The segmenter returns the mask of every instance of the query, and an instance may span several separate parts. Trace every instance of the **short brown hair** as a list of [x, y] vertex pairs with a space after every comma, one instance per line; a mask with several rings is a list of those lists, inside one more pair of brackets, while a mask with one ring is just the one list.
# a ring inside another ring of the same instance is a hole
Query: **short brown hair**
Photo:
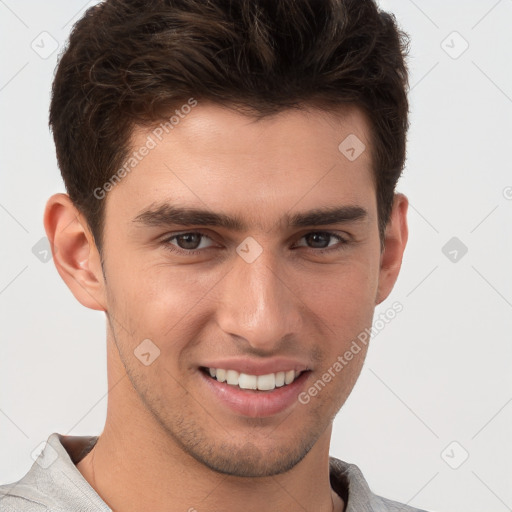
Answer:
[[378, 10], [375, 0], [188, 0], [107, 0], [88, 10], [73, 28], [68, 45], [60, 59], [53, 85], [50, 116], [59, 166], [70, 198], [87, 220], [99, 249], [102, 245], [104, 203], [92, 192], [107, 182], [122, 165], [128, 154], [133, 126], [159, 121], [191, 97], [229, 106], [238, 105], [257, 118], [309, 104], [321, 104], [326, 111], [348, 103], [360, 107], [371, 123], [371, 154], [376, 187], [380, 237], [382, 242], [391, 211], [395, 187], [405, 163], [408, 122], [408, 74], [405, 59], [408, 48], [408, 36], [398, 28], [394, 15]]

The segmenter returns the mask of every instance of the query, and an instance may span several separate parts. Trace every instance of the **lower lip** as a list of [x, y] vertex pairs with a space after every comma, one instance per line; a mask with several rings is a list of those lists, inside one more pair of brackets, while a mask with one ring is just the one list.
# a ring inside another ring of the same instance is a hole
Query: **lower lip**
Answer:
[[199, 374], [208, 387], [219, 400], [231, 410], [239, 414], [249, 417], [269, 417], [286, 410], [294, 404], [298, 402], [298, 396], [308, 377], [309, 371], [304, 372], [290, 384], [275, 389], [271, 391], [266, 391], [244, 390], [239, 387], [220, 382], [215, 379], [208, 376], [203, 371], [199, 370]]

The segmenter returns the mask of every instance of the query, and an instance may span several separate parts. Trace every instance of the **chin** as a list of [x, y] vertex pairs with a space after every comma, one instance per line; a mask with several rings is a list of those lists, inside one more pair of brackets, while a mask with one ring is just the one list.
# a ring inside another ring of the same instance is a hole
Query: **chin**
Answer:
[[243, 438], [230, 437], [227, 431], [219, 432], [225, 439], [220, 439], [215, 435], [198, 426], [196, 422], [185, 421], [182, 417], [178, 424], [174, 423], [173, 428], [166, 428], [167, 432], [181, 449], [203, 466], [217, 473], [238, 477], [268, 477], [288, 472], [300, 462], [308, 454], [320, 437], [324, 429], [319, 428], [320, 422], [315, 422], [308, 428], [304, 425], [302, 429], [292, 435], [265, 434], [254, 429], [254, 433], [247, 441]]
[[302, 460], [307, 454], [311, 447], [307, 446], [302, 446], [291, 451], [286, 451], [286, 447], [282, 447], [281, 449], [263, 450], [248, 442], [247, 445], [236, 449], [232, 447], [223, 447], [219, 450], [211, 451], [207, 453], [195, 453], [189, 452], [197, 461], [215, 472], [232, 476], [245, 478], [268, 477], [288, 472]]

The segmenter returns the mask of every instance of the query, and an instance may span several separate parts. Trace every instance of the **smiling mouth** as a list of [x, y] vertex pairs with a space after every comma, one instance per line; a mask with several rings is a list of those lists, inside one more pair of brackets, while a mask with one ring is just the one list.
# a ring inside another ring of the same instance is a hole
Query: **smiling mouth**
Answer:
[[254, 375], [242, 373], [235, 370], [229, 369], [213, 368], [201, 367], [201, 371], [214, 380], [244, 390], [271, 391], [277, 388], [285, 387], [291, 384], [304, 372], [294, 370], [282, 371], [274, 373], [270, 373], [265, 375]]

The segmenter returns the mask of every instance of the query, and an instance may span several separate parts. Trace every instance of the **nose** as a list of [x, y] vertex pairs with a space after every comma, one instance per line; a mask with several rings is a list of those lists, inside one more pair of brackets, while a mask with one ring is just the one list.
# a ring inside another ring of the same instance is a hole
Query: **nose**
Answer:
[[295, 288], [289, 271], [285, 270], [285, 262], [279, 262], [270, 250], [265, 249], [256, 260], [249, 263], [237, 255], [234, 258], [233, 267], [223, 280], [221, 295], [217, 312], [217, 320], [220, 327], [225, 333], [242, 340], [256, 352], [269, 354], [276, 350], [288, 338], [294, 339], [301, 331], [302, 318], [301, 311], [302, 303]]

